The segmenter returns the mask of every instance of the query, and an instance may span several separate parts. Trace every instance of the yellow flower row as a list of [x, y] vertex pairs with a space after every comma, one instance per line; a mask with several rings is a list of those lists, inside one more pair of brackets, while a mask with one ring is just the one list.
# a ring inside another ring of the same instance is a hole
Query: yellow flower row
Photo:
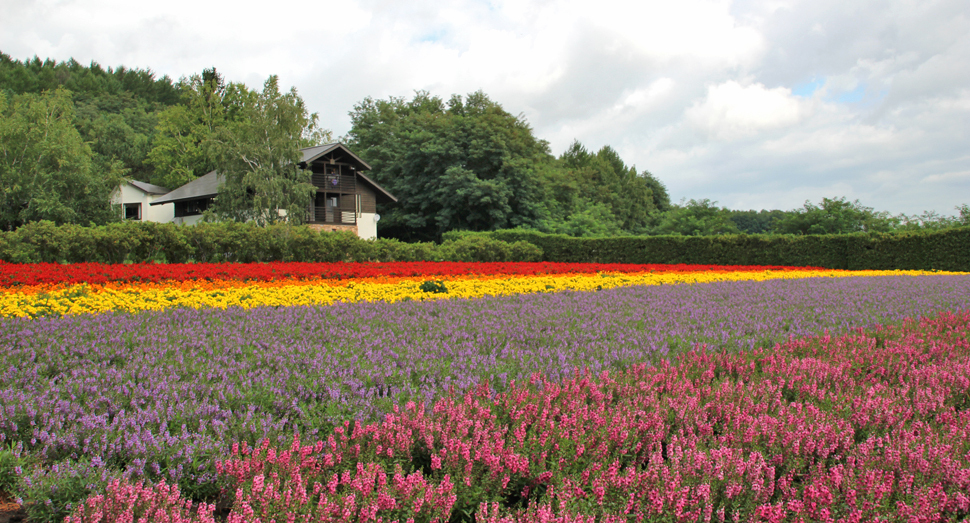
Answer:
[[422, 282], [434, 278], [410, 279], [390, 283], [346, 280], [339, 282], [330, 280], [254, 283], [227, 282], [223, 285], [208, 282], [195, 286], [189, 281], [170, 286], [156, 284], [116, 286], [76, 285], [52, 289], [48, 292], [30, 292], [16, 291], [0, 292], [0, 316], [30, 317], [119, 311], [134, 312], [175, 307], [212, 308], [309, 305], [328, 305], [336, 302], [426, 300], [449, 298], [468, 298], [570, 290], [587, 291], [637, 285], [661, 285], [701, 283], [720, 281], [756, 281], [789, 278], [948, 274], [961, 274], [923, 271], [857, 271], [821, 270], [777, 272], [614, 273], [526, 276], [499, 278], [454, 277], [443, 280], [447, 293], [427, 292], [421, 289]]

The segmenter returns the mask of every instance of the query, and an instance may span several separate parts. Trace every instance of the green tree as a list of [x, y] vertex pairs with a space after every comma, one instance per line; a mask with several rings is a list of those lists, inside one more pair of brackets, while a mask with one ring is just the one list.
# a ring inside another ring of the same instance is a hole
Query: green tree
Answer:
[[547, 143], [536, 138], [524, 118], [510, 114], [480, 91], [465, 96], [454, 95], [446, 102], [425, 92], [417, 92], [412, 100], [392, 97], [386, 100], [368, 98], [356, 105], [351, 113], [352, 128], [348, 135], [351, 148], [372, 166], [374, 178], [399, 199], [398, 203], [380, 208], [382, 234], [406, 240], [439, 239], [444, 232], [451, 230], [479, 231], [519, 227], [538, 227], [547, 212], [539, 172], [552, 162]]
[[128, 69], [122, 66], [115, 69], [103, 68], [95, 62], [86, 67], [73, 60], [62, 62], [36, 59], [19, 62], [0, 52], [0, 90], [6, 91], [9, 96], [28, 93], [37, 94], [62, 88], [70, 90], [75, 109], [74, 125], [92, 149], [94, 170], [114, 171], [119, 163], [130, 178], [148, 181], [154, 176], [152, 166], [145, 161], [150, 150], [157, 122], [155, 114], [166, 106], [179, 102], [179, 92], [167, 76], [157, 80], [150, 70]]
[[798, 209], [775, 222], [774, 232], [784, 234], [844, 234], [856, 232], [888, 232], [894, 229], [899, 221], [885, 212], [876, 212], [871, 208], [861, 205], [858, 200], [850, 202], [843, 198], [823, 198], [821, 204], [817, 206], [806, 200], [803, 209]]
[[179, 187], [209, 172], [214, 169], [213, 154], [209, 149], [213, 133], [230, 123], [234, 116], [239, 119], [240, 113], [236, 108], [228, 109], [239, 101], [235, 99], [244, 92], [245, 88], [235, 84], [227, 85], [222, 77], [215, 68], [209, 68], [201, 74], [182, 79], [178, 85], [182, 93], [182, 103], [168, 108], [158, 113], [157, 118], [158, 122], [153, 144], [146, 161], [155, 168], [151, 183], [171, 188]]
[[71, 91], [76, 104], [86, 100], [92, 100], [111, 95], [129, 94], [142, 104], [167, 106], [179, 103], [179, 91], [167, 75], [157, 79], [150, 69], [129, 69], [122, 66], [104, 69], [94, 61], [87, 67], [72, 59], [61, 62], [49, 59], [41, 60], [37, 57], [23, 61], [15, 60], [0, 51], [0, 90], [6, 90], [11, 94], [40, 93], [61, 88]]
[[662, 221], [652, 232], [656, 234], [661, 234], [691, 236], [702, 236], [740, 233], [739, 229], [729, 217], [729, 210], [717, 207], [716, 203], [707, 199], [697, 200], [690, 199], [686, 204], [674, 205], [663, 217]]
[[562, 194], [566, 199], [560, 203], [560, 209], [569, 209], [569, 214], [562, 219], [569, 221], [572, 214], [588, 213], [591, 204], [604, 205], [621, 229], [629, 233], [640, 233], [658, 218], [659, 213], [670, 207], [669, 197], [663, 184], [647, 171], [638, 174], [635, 167], [626, 165], [617, 152], [607, 145], [594, 154], [589, 153], [577, 140], [559, 158], [561, 167], [570, 183], [557, 185], [561, 188], [568, 187], [572, 194]]
[[106, 169], [94, 169], [93, 153], [73, 124], [75, 113], [70, 91], [58, 89], [52, 92], [22, 94], [13, 97], [8, 105], [7, 96], [0, 92], [0, 228], [9, 230], [30, 221], [49, 220], [59, 223], [99, 224], [118, 219], [110, 204], [111, 194], [122, 182], [122, 170], [119, 164], [108, 164]]
[[584, 209], [573, 213], [565, 221], [557, 223], [549, 223], [547, 232], [562, 234], [578, 237], [606, 237], [619, 235], [623, 232], [613, 213], [607, 205], [600, 203], [591, 203]]
[[731, 210], [728, 211], [729, 218], [743, 234], [765, 234], [769, 233], [773, 230], [775, 222], [786, 216], [786, 212], [779, 210], [763, 210], [758, 211], [752, 210], [743, 211]]
[[313, 140], [329, 136], [328, 132], [318, 130], [317, 114], [309, 114], [303, 101], [294, 88], [285, 93], [280, 93], [277, 76], [270, 76], [264, 84], [262, 92], [251, 91], [240, 85], [233, 86], [235, 102], [229, 109], [237, 114], [228, 124], [213, 130], [207, 146], [216, 169], [225, 179], [214, 205], [214, 213], [218, 218], [242, 221], [252, 220], [259, 225], [272, 224], [283, 220], [293, 223], [302, 223], [316, 188], [310, 183], [311, 172], [298, 167], [302, 157], [299, 149]]
[[157, 120], [154, 113], [146, 109], [146, 105], [133, 97], [128, 92], [117, 95], [104, 95], [98, 98], [75, 103], [76, 110], [75, 125], [94, 153], [94, 163], [101, 169], [116, 162], [120, 164], [129, 178], [148, 181], [152, 176], [153, 170], [145, 161], [150, 150]]
[[958, 213], [958, 216], [949, 216], [941, 215], [934, 211], [925, 211], [919, 215], [909, 216], [902, 214], [897, 217], [898, 222], [897, 230], [940, 230], [955, 227], [970, 226], [970, 205], [963, 204], [955, 207]]

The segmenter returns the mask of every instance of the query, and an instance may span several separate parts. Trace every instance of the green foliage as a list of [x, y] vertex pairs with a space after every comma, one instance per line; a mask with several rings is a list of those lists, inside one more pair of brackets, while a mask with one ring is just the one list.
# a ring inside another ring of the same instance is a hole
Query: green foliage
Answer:
[[552, 160], [546, 142], [536, 139], [524, 119], [511, 115], [480, 91], [462, 98], [456, 95], [447, 102], [419, 91], [411, 101], [393, 97], [386, 100], [367, 98], [351, 111], [352, 128], [349, 135], [351, 148], [373, 167], [372, 176], [399, 199], [399, 203], [381, 209], [383, 235], [409, 240], [438, 240], [444, 232], [456, 229], [485, 230], [538, 224], [544, 213], [542, 188], [536, 170]]
[[73, 60], [58, 62], [51, 60], [42, 61], [37, 58], [19, 62], [0, 52], [0, 90], [12, 95], [29, 94], [37, 95], [62, 89], [70, 91], [76, 109], [73, 124], [91, 149], [94, 169], [101, 171], [119, 169], [132, 179], [149, 180], [153, 175], [153, 167], [145, 162], [154, 137], [158, 111], [180, 101], [179, 91], [168, 76], [157, 79], [150, 70], [128, 69], [122, 66], [105, 69], [93, 62], [86, 67]]
[[556, 234], [563, 234], [576, 237], [605, 237], [619, 235], [623, 233], [620, 225], [608, 205], [601, 203], [592, 203], [581, 211], [577, 210], [567, 217], [565, 221], [559, 222], [550, 220], [543, 225], [542, 230]]
[[966, 226], [970, 226], [970, 205], [965, 204], [954, 207], [958, 211], [958, 215], [954, 217], [940, 215], [934, 211], [925, 211], [921, 215], [911, 216], [901, 215], [897, 218], [900, 223], [896, 228], [898, 230], [908, 231], [929, 230], [939, 230], [956, 227]]
[[152, 175], [152, 167], [145, 163], [157, 125], [157, 117], [154, 109], [128, 92], [117, 94], [105, 94], [95, 98], [86, 98], [75, 96], [76, 111], [75, 126], [93, 150], [95, 164], [101, 169], [119, 166], [130, 179], [148, 180]]
[[784, 234], [846, 234], [856, 232], [888, 232], [894, 229], [895, 223], [892, 217], [888, 213], [882, 212], [876, 212], [871, 208], [861, 205], [858, 200], [850, 203], [844, 197], [832, 199], [824, 198], [818, 207], [808, 201], [804, 204], [804, 208], [788, 214], [776, 222], [773, 232]]
[[448, 291], [444, 281], [433, 281], [429, 280], [422, 283], [419, 288], [422, 292], [438, 294], [439, 293], [447, 293]]
[[199, 262], [244, 262], [294, 261], [317, 262], [366, 261], [541, 261], [543, 252], [535, 246], [521, 241], [507, 243], [485, 236], [462, 238], [439, 245], [432, 243], [405, 243], [392, 239], [362, 240], [349, 231], [321, 233], [307, 227], [279, 223], [261, 227], [253, 223], [226, 222], [202, 223], [192, 226], [143, 222], [125, 222], [96, 227], [86, 227], [70, 224], [60, 226], [48, 221], [30, 223], [14, 231], [0, 232], [0, 260], [17, 263], [75, 263], [86, 262], [119, 263], [161, 262], [176, 263]]
[[779, 210], [763, 210], [757, 211], [751, 210], [745, 211], [729, 210], [727, 212], [729, 220], [733, 222], [739, 231], [744, 234], [766, 234], [771, 232], [774, 228], [775, 222], [787, 214], [783, 211]]
[[490, 233], [492, 237], [506, 242], [525, 241], [541, 248], [544, 261], [619, 263], [681, 263], [704, 264], [813, 266], [837, 269], [880, 269], [970, 271], [970, 226], [937, 231], [834, 235], [745, 235], [616, 237], [608, 238], [575, 238], [563, 235], [552, 235], [530, 230], [503, 230]]
[[251, 220], [260, 226], [285, 221], [301, 223], [316, 191], [310, 180], [311, 172], [298, 166], [302, 158], [299, 149], [303, 142], [317, 127], [317, 116], [307, 112], [304, 102], [293, 88], [287, 93], [280, 93], [277, 76], [271, 76], [266, 81], [262, 92], [249, 91], [239, 86], [238, 105], [234, 108], [239, 119], [216, 130], [210, 140], [215, 167], [226, 178], [215, 201], [214, 211], [220, 218], [241, 221]]
[[[669, 197], [663, 184], [646, 171], [638, 175], [635, 167], [626, 165], [615, 150], [606, 145], [595, 154], [591, 154], [577, 140], [560, 156], [558, 166], [562, 174], [553, 176], [549, 183], [558, 202], [559, 216], [554, 216], [553, 221], [561, 221], [563, 225], [547, 227], [552, 232], [559, 232], [575, 236], [598, 236], [619, 234], [620, 230], [630, 233], [643, 231], [652, 223], [656, 214], [670, 207]], [[596, 232], [589, 232], [588, 226], [596, 227], [593, 221], [602, 223]]]
[[75, 114], [69, 91], [63, 90], [38, 94], [15, 95], [8, 105], [5, 94], [0, 93], [0, 229], [11, 229], [30, 221], [46, 219], [59, 223], [104, 223], [117, 219], [110, 205], [110, 195], [122, 181], [120, 164], [95, 165], [93, 153], [73, 124]]
[[37, 222], [9, 232], [0, 232], [0, 259], [10, 262], [132, 262], [163, 261], [171, 263], [197, 262], [340, 261], [536, 261], [626, 263], [682, 263], [703, 264], [815, 266], [837, 269], [896, 269], [970, 271], [970, 227], [931, 231], [837, 235], [764, 235], [662, 236], [579, 238], [523, 229], [484, 232], [449, 232], [442, 243], [404, 243], [394, 239], [362, 240], [350, 232], [320, 233], [305, 226], [281, 224], [259, 227], [254, 224], [230, 222], [204, 223], [193, 226], [131, 222], [94, 227]]
[[440, 249], [443, 258], [452, 261], [477, 262], [525, 261], [540, 261], [542, 257], [542, 252], [538, 247], [523, 241], [508, 243], [483, 235], [464, 235], [455, 240], [446, 240], [441, 244]]
[[27, 463], [24, 457], [24, 451], [23, 443], [19, 442], [13, 446], [5, 446], [0, 449], [0, 493], [12, 494], [18, 491], [20, 484], [23, 468]]
[[39, 475], [35, 475], [36, 481], [23, 487], [22, 495], [28, 522], [45, 523], [62, 521], [64, 517], [71, 513], [75, 507], [93, 493], [103, 491], [109, 481], [109, 474], [105, 467], [92, 464], [88, 461], [67, 460], [56, 463]]
[[652, 231], [654, 234], [669, 235], [698, 236], [706, 236], [728, 234], [739, 234], [740, 230], [730, 218], [729, 210], [717, 207], [716, 203], [707, 199], [697, 200], [692, 199], [685, 204], [675, 205], [666, 213], [658, 226]]
[[150, 69], [128, 69], [123, 66], [105, 69], [95, 62], [85, 67], [73, 59], [61, 62], [49, 59], [42, 61], [37, 57], [21, 62], [0, 51], [0, 90], [5, 90], [14, 94], [33, 93], [37, 94], [62, 88], [70, 91], [83, 98], [96, 98], [106, 95], [118, 95], [125, 92], [148, 104], [172, 105], [179, 101], [179, 93], [168, 76], [157, 79]]
[[170, 107], [158, 113], [157, 133], [146, 161], [156, 169], [150, 182], [164, 187], [177, 188], [213, 170], [215, 166], [211, 158], [210, 139], [214, 132], [228, 123], [231, 105], [245, 88], [235, 84], [228, 86], [215, 68], [204, 69], [202, 74], [184, 78], [178, 84], [182, 103]]

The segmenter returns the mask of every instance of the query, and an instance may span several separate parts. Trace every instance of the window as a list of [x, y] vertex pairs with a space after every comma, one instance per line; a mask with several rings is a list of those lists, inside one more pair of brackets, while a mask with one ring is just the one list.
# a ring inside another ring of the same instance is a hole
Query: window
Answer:
[[141, 203], [128, 203], [124, 205], [124, 220], [141, 220]]
[[193, 200], [187, 201], [175, 202], [175, 217], [181, 217], [201, 215], [205, 211], [207, 210], [212, 200], [211, 197], [207, 199]]

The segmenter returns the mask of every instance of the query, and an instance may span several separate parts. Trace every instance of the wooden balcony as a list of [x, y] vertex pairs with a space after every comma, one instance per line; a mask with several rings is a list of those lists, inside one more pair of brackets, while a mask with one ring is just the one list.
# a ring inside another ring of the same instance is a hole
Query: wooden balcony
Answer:
[[327, 206], [312, 206], [310, 213], [310, 222], [315, 223], [326, 223], [348, 225], [356, 225], [356, 213], [352, 211], [348, 211], [333, 207]]

